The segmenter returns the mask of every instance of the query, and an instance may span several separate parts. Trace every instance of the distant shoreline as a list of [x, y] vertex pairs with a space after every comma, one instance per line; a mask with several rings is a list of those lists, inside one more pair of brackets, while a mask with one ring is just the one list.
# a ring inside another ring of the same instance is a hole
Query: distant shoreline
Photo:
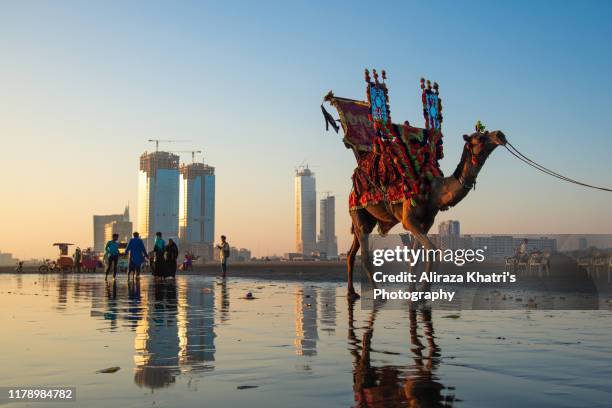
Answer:
[[[279, 262], [275, 261], [267, 262], [244, 262], [228, 263], [228, 278], [237, 277], [276, 280], [319, 281], [329, 281], [340, 282], [346, 280], [346, 261], [301, 261]], [[203, 265], [194, 265], [193, 270], [185, 272], [177, 270], [177, 276], [195, 275], [206, 276], [220, 276], [221, 272], [219, 263], [207, 263]], [[0, 266], [0, 275], [5, 274], [19, 275], [15, 270], [15, 266]], [[39, 274], [37, 266], [24, 266], [22, 274]], [[98, 267], [95, 273], [89, 273], [81, 272], [81, 275], [104, 274], [104, 270]], [[61, 275], [61, 272], [52, 272], [53, 275]], [[142, 274], [151, 276], [148, 271]], [[126, 276], [125, 272], [117, 275]], [[72, 275], [76, 272], [65, 272]]]

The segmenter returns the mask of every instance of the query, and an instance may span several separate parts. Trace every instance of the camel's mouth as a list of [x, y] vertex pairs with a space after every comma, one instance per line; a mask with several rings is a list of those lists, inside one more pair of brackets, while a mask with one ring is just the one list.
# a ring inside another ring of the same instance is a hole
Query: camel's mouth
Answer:
[[501, 131], [498, 131], [494, 132], [494, 139], [496, 143], [496, 144], [504, 146], [507, 144], [507, 140], [505, 135]]

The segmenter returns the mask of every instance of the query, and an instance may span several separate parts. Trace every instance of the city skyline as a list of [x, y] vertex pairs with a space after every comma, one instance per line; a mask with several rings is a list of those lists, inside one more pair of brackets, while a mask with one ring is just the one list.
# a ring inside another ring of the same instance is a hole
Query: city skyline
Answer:
[[[344, 148], [340, 135], [326, 131], [320, 109], [321, 99], [330, 89], [340, 95], [364, 100], [363, 68], [374, 67], [387, 70], [391, 109], [394, 120], [423, 125], [419, 80], [423, 75], [438, 82], [444, 103], [444, 158], [440, 165], [447, 176], [454, 170], [463, 149], [462, 134], [471, 132], [478, 119], [490, 129], [502, 129], [511, 142], [530, 157], [566, 175], [598, 185], [611, 185], [612, 125], [604, 120], [611, 115], [612, 84], [608, 74], [612, 68], [612, 51], [607, 45], [612, 5], [604, 1], [594, 8], [569, 3], [563, 8], [525, 2], [503, 3], [440, 4], [433, 17], [429, 6], [415, 2], [385, 5], [385, 20], [374, 37], [365, 34], [373, 21], [372, 14], [337, 4], [299, 4], [290, 8], [281, 3], [234, 5], [186, 1], [179, 7], [170, 4], [66, 3], [29, 5], [23, 2], [6, 4], [0, 17], [0, 41], [5, 59], [0, 70], [0, 129], [5, 155], [0, 164], [4, 176], [0, 206], [0, 250], [24, 258], [56, 256], [52, 242], [91, 243], [93, 214], [113, 214], [125, 202], [137, 203], [138, 171], [133, 161], [152, 139], [191, 139], [196, 146], [205, 146], [205, 161], [216, 167], [216, 235], [225, 234], [232, 245], [251, 248], [255, 257], [294, 251], [292, 168], [307, 159], [320, 177], [319, 191], [333, 191], [336, 198], [336, 225], [339, 252], [345, 252], [351, 240], [347, 203], [355, 161], [352, 153]], [[502, 149], [497, 149], [479, 176], [477, 188], [466, 200], [438, 219], [461, 219], [463, 233], [605, 233], [612, 232], [611, 195], [559, 182], [520, 163]], [[347, 17], [335, 20], [330, 33], [330, 15]]]

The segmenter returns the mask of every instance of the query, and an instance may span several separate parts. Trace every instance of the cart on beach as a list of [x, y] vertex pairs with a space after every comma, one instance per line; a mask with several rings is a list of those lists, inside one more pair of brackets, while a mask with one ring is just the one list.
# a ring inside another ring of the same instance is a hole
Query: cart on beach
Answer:
[[68, 247], [75, 244], [69, 243], [53, 243], [52, 246], [58, 246], [60, 254], [56, 261], [52, 261], [48, 259], [38, 268], [39, 272], [43, 273], [47, 273], [51, 271], [58, 271], [64, 272], [71, 271], [74, 266], [74, 262], [73, 258], [68, 255]]
[[99, 262], [98, 254], [89, 248], [87, 250], [83, 251], [82, 256], [81, 263], [83, 268], [85, 272], [95, 272]]

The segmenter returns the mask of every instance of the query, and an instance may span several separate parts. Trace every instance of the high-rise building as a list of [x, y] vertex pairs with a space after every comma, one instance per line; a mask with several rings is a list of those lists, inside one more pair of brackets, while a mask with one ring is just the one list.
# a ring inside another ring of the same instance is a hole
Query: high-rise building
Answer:
[[129, 206], [130, 205], [126, 206], [123, 214], [97, 215], [93, 215], [93, 238], [94, 250], [98, 252], [104, 251], [105, 243], [106, 245], [107, 240], [105, 240], [105, 232], [106, 224], [111, 223], [115, 221], [129, 221]]
[[121, 242], [128, 242], [132, 235], [133, 227], [132, 222], [128, 221], [112, 221], [112, 222], [105, 224], [105, 235], [104, 240], [107, 242], [111, 240], [113, 235], [116, 234], [119, 236], [118, 241]]
[[440, 223], [438, 229], [439, 235], [444, 236], [453, 236], [457, 237], [460, 236], [460, 222], [456, 220], [448, 220]]
[[171, 153], [159, 151], [149, 153], [145, 152], [140, 157], [139, 190], [138, 226], [140, 234], [148, 248], [152, 247], [156, 232], [162, 232], [164, 239], [172, 237], [177, 238], [178, 234], [179, 192], [179, 156]]
[[329, 194], [320, 200], [320, 232], [318, 240], [318, 247], [321, 254], [325, 253], [328, 258], [336, 258], [338, 255], [337, 242], [337, 238], [335, 235], [335, 197]]
[[309, 256], [316, 250], [316, 181], [314, 175], [307, 166], [296, 171], [295, 180], [295, 210], [296, 232], [296, 252]]
[[211, 260], [213, 255], [213, 249], [215, 226], [215, 182], [214, 167], [201, 163], [193, 163], [180, 165], [179, 237], [183, 249], [201, 257], [205, 260]]

